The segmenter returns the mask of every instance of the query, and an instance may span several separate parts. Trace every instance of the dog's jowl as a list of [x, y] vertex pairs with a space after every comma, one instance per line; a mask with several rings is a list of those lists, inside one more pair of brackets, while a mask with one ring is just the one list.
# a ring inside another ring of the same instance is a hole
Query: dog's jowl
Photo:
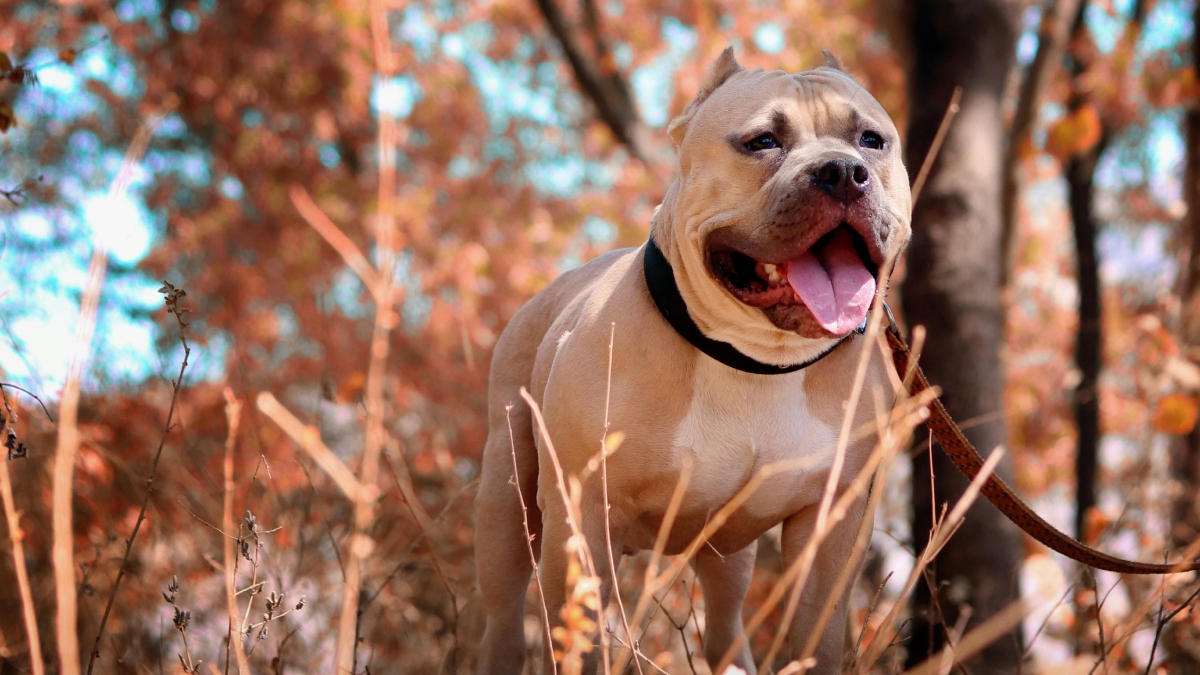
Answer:
[[[712, 65], [695, 99], [668, 128], [678, 147], [678, 173], [655, 216], [649, 241], [637, 248], [614, 251], [562, 276], [519, 311], [498, 341], [490, 376], [490, 426], [477, 505], [476, 561], [488, 619], [478, 661], [480, 673], [519, 673], [525, 659], [525, 600], [533, 569], [523, 522], [523, 499], [550, 623], [559, 627], [572, 589], [568, 570], [586, 548], [606, 603], [613, 589], [608, 537], [614, 562], [625, 552], [653, 547], [677, 487], [686, 472], [686, 489], [666, 542], [666, 554], [682, 554], [719, 511], [767, 465], [789, 462], [762, 482], [699, 549], [691, 563], [702, 585], [706, 620], [703, 654], [714, 668], [730, 653], [734, 664], [751, 673], [755, 667], [743, 636], [742, 603], [750, 581], [758, 537], [780, 522], [785, 565], [799, 556], [812, 534], [844, 417], [852, 413], [856, 428], [874, 418], [875, 402], [867, 395], [855, 411], [845, 410], [865, 340], [857, 334], [873, 304], [881, 300], [878, 272], [889, 254], [899, 252], [909, 237], [910, 192], [897, 130], [881, 106], [835, 63], [799, 74], [742, 69], [728, 49]], [[819, 549], [787, 632], [793, 654], [799, 656], [813, 632], [820, 630], [814, 673], [833, 673], [840, 668], [846, 630], [847, 590], [829, 621], [817, 622], [836, 580], [846, 566], [867, 505], [863, 495], [831, 530]], [[610, 428], [624, 433], [623, 443], [607, 460], [609, 531], [606, 537], [602, 472], [588, 468], [600, 450], [607, 415]], [[869, 438], [850, 443], [838, 484], [843, 490], [859, 474], [876, 440]], [[582, 479], [579, 519], [569, 518], [552, 451], [564, 476]], [[891, 391], [877, 348], [869, 364], [865, 391]], [[520, 391], [525, 387], [544, 414], [547, 443]], [[585, 656], [585, 670], [596, 668], [597, 650]]]

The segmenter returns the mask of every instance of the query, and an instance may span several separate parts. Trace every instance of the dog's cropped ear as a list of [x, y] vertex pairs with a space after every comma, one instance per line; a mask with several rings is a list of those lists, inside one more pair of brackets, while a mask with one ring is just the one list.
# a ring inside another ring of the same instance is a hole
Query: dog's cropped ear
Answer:
[[828, 50], [822, 50], [824, 58], [824, 67], [839, 71], [845, 73], [846, 71], [842, 60], [830, 51]]
[[709, 67], [695, 98], [678, 117], [671, 121], [668, 127], [668, 132], [675, 141], [677, 145], [681, 145], [688, 123], [695, 113], [703, 103], [716, 89], [733, 75], [743, 70], [742, 66], [736, 61], [732, 46], [725, 48], [717, 58]]

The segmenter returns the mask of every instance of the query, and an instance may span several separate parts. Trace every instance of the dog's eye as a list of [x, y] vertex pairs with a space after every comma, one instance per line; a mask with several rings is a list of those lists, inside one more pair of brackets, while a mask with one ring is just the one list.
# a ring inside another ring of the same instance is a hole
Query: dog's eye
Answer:
[[884, 142], [880, 134], [872, 131], [865, 131], [860, 138], [860, 146], [866, 148], [878, 150], [883, 148]]
[[744, 147], [748, 150], [754, 152], [778, 148], [779, 144], [774, 136], [769, 133], [764, 133], [747, 142]]

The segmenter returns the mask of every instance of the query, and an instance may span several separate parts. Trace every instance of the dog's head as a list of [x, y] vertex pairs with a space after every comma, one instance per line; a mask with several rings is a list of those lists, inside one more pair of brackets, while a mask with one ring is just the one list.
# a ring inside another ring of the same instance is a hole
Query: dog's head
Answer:
[[695, 321], [709, 337], [728, 342], [757, 360], [784, 365], [808, 359], [860, 325], [874, 299], [877, 273], [890, 252], [898, 253], [910, 236], [910, 192], [897, 129], [878, 101], [844, 72], [831, 54], [823, 67], [797, 74], [742, 69], [727, 48], [711, 66], [696, 98], [668, 128], [679, 150], [679, 172], [654, 223], [655, 238], [674, 265], [681, 292]]

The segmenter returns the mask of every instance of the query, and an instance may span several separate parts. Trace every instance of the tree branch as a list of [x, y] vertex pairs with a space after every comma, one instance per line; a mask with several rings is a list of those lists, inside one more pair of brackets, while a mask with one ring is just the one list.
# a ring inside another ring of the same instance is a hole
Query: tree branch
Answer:
[[1016, 226], [1018, 205], [1023, 176], [1021, 169], [1021, 152], [1031, 133], [1041, 99], [1054, 71], [1054, 65], [1059, 63], [1074, 18], [1079, 12], [1081, 0], [1048, 0], [1039, 29], [1039, 43], [1034, 59], [1025, 72], [1021, 85], [1017, 104], [1010, 130], [1008, 146], [1004, 161], [1002, 196], [1002, 253], [1004, 257], [1002, 289], [1007, 288], [1011, 278], [1016, 256]]
[[600, 33], [597, 11], [592, 0], [583, 0], [585, 19], [595, 46], [595, 58], [588, 58], [576, 37], [568, 20], [555, 0], [536, 0], [536, 4], [552, 33], [562, 46], [564, 54], [572, 68], [579, 87], [595, 106], [598, 116], [635, 158], [643, 160], [647, 157], [645, 142], [646, 133], [627, 83], [618, 69]]

